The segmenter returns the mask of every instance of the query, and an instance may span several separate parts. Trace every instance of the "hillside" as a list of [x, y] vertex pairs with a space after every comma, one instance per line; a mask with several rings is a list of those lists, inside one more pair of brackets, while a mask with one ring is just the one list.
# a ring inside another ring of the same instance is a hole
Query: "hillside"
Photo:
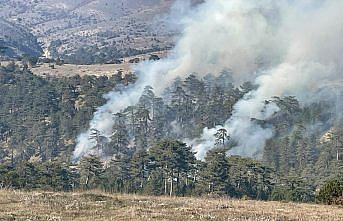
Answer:
[[[341, 154], [330, 134], [342, 139], [342, 125], [333, 123], [332, 128], [312, 130], [307, 126], [309, 121], [319, 125], [325, 125], [330, 115], [330, 103], [324, 102], [303, 107], [295, 97], [276, 97], [269, 101], [283, 107], [278, 113], [260, 123], [272, 125], [275, 129], [275, 136], [269, 140], [261, 155], [261, 161], [231, 156], [225, 157], [226, 148], [232, 147], [235, 143], [222, 141], [228, 134], [224, 131], [221, 136], [221, 130], [212, 134], [219, 141], [214, 149], [206, 154], [195, 150], [184, 142], [185, 138], [198, 137], [203, 128], [222, 123], [231, 115], [235, 103], [255, 88], [249, 81], [238, 87], [231, 86], [229, 73], [224, 73], [218, 77], [209, 76], [205, 79], [199, 79], [192, 75], [181, 81], [175, 81], [174, 86], [165, 91], [163, 98], [156, 96], [152, 87], [146, 87], [142, 94], [138, 94], [139, 102], [114, 115], [114, 131], [109, 142], [98, 131], [94, 130], [97, 146], [90, 151], [100, 156], [82, 156], [83, 152], [75, 152], [75, 146], [78, 134], [84, 131], [97, 108], [105, 104], [106, 100], [103, 95], [115, 88], [118, 92], [137, 80], [137, 76], [131, 74], [96, 77], [87, 75], [56, 78], [52, 76], [41, 77], [9, 64], [0, 68], [0, 104], [0, 145], [0, 186], [12, 188], [31, 189], [50, 188], [54, 190], [64, 190], [89, 188], [129, 193], [160, 194], [166, 195], [173, 191], [177, 196], [189, 196], [206, 195], [211, 193], [240, 198], [245, 197], [262, 200], [282, 200], [304, 202], [315, 202], [316, 190], [335, 178], [340, 179], [343, 167]], [[72, 159], [72, 155], [82, 161], [76, 168]], [[209, 173], [220, 177], [212, 187], [212, 178]], [[328, 134], [328, 139], [322, 139], [323, 134]], [[205, 161], [196, 161], [196, 157]], [[55, 182], [49, 182], [52, 176]], [[287, 131], [283, 125], [288, 125]], [[219, 172], [215, 168], [221, 168]], [[210, 166], [215, 163], [215, 167]]]
[[70, 63], [88, 64], [91, 63], [100, 63], [114, 58], [127, 56], [169, 48], [174, 44], [173, 36], [176, 34], [168, 28], [164, 19], [174, 1], [172, 0], [127, 0], [113, 1], [107, 0], [79, 1], [66, 1], [62, 0], [56, 1], [46, 0], [34, 1], [12, 0], [2, 0], [0, 3], [0, 16], [5, 18], [15, 23], [28, 27], [43, 45], [46, 55], [54, 57], [61, 57]]
[[12, 23], [1, 18], [0, 19], [0, 58], [14, 58], [22, 56], [24, 54], [31, 56], [39, 56], [42, 52], [41, 46], [39, 45], [35, 36], [31, 34], [29, 30], [17, 24]]
[[322, 5], [307, 1], [236, 1], [209, 0], [194, 8], [191, 4], [203, 0], [177, 0], [178, 4], [173, 6], [174, 0], [0, 0], [1, 55], [0, 74], [0, 220], [248, 220], [342, 220], [343, 190], [343, 63], [341, 57], [343, 53], [343, 18], [339, 9], [343, 7], [343, 1], [326, 1]]
[[118, 221], [125, 220], [172, 220], [176, 221], [191, 220], [215, 220], [219, 221], [224, 220], [260, 220], [270, 220], [268, 221], [285, 220], [320, 221], [328, 220], [333, 221], [342, 220], [343, 214], [343, 210], [338, 207], [334, 207], [318, 205], [271, 202], [245, 201], [239, 200], [217, 199], [187, 198], [147, 197], [143, 196], [121, 195], [112, 195], [92, 192], [76, 193], [31, 192], [29, 193], [15, 191], [0, 191], [0, 220], [62, 220], [66, 221], [73, 220], [114, 220]]

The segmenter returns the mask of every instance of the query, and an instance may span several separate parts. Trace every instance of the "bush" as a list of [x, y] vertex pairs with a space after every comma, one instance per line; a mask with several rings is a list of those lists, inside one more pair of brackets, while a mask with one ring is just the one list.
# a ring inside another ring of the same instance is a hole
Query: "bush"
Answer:
[[329, 205], [336, 204], [343, 205], [343, 184], [341, 181], [337, 180], [332, 180], [328, 182], [320, 189], [320, 190], [317, 196], [317, 201], [318, 201], [322, 203], [329, 204]]
[[282, 186], [278, 186], [276, 187], [275, 187], [271, 194], [270, 199], [270, 200], [275, 201], [285, 201], [290, 202], [288, 201], [299, 202], [313, 202], [314, 200], [314, 194], [312, 190], [313, 189], [301, 187], [293, 188], [293, 189], [286, 187]]
[[281, 187], [275, 187], [271, 194], [270, 199], [270, 200], [275, 201], [290, 201], [290, 197], [289, 190], [287, 188]]

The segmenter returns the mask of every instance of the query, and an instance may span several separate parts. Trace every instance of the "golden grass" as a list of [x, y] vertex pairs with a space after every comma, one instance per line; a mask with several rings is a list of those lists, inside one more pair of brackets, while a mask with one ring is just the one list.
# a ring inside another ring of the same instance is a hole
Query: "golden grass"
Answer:
[[38, 65], [31, 69], [32, 73], [39, 76], [45, 76], [43, 75], [58, 77], [71, 77], [76, 75], [83, 76], [89, 75], [100, 76], [110, 76], [114, 75], [117, 71], [122, 70], [123, 74], [127, 74], [132, 72], [132, 68], [134, 64], [129, 63], [130, 60], [134, 58], [139, 58], [141, 61], [149, 59], [149, 56], [152, 54], [157, 55], [162, 58], [166, 57], [169, 51], [159, 51], [156, 52], [128, 57], [123, 58], [124, 63], [120, 64], [99, 64], [85, 65], [65, 64], [61, 66], [55, 64], [54, 69], [49, 67], [49, 64], [44, 64]]
[[281, 221], [285, 220], [320, 221], [325, 220], [334, 221], [343, 220], [343, 208], [330, 206], [318, 205], [274, 202], [245, 201], [239, 200], [195, 198], [181, 198], [153, 197], [129, 195], [113, 195], [96, 192], [70, 193], [38, 192], [26, 192], [7, 190], [0, 190], [0, 220], [56, 220], [67, 221], [76, 220], [81, 221], [112, 220], [116, 221], [127, 220], [174, 220], [178, 221], [199, 220], [248, 220], [269, 221], [274, 220]]
[[130, 64], [126, 63], [122, 64], [105, 64], [83, 65], [65, 64], [61, 66], [55, 65], [55, 68], [53, 69], [49, 67], [49, 64], [42, 64], [35, 67], [31, 69], [32, 73], [39, 76], [45, 76], [43, 75], [58, 77], [71, 77], [77, 75], [84, 76], [88, 75], [101, 76], [111, 76], [115, 74], [118, 70], [122, 70], [124, 74], [131, 72], [131, 69]]

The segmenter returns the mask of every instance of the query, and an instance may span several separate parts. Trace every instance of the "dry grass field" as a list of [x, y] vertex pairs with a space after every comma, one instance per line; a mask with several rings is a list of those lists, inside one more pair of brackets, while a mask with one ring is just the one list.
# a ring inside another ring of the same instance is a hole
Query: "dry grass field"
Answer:
[[248, 201], [221, 199], [187, 198], [149, 197], [143, 196], [121, 195], [111, 195], [98, 192], [70, 193], [36, 192], [22, 192], [18, 191], [0, 190], [0, 220], [33, 220], [54, 220], [69, 221], [73, 220], [84, 221], [109, 220], [119, 221], [134, 220], [174, 220], [178, 221], [199, 220], [248, 220], [269, 221], [273, 220], [282, 221], [286, 220], [317, 221], [322, 220], [335, 221], [343, 220], [343, 208], [330, 206], [288, 203]]
[[[39, 64], [34, 67], [30, 67], [31, 72], [36, 75], [41, 76], [66, 77], [71, 77], [77, 75], [82, 76], [93, 75], [98, 77], [101, 76], [111, 76], [120, 71], [124, 73], [122, 74], [127, 74], [132, 72], [132, 68], [136, 63], [130, 63], [130, 60], [135, 59], [139, 59], [140, 62], [149, 60], [150, 55], [156, 55], [161, 58], [167, 57], [169, 51], [159, 51], [155, 52], [146, 54], [142, 54], [134, 56], [121, 58], [123, 62], [120, 64], [95, 64], [87, 65], [65, 64], [60, 66], [55, 64], [53, 69], [49, 66], [51, 65], [47, 63]], [[0, 66], [6, 66], [12, 61], [0, 61]], [[15, 61], [15, 64], [21, 66], [23, 62], [19, 61]]]
[[126, 63], [122, 63], [124, 64], [104, 64], [86, 65], [82, 65], [66, 64], [61, 66], [55, 65], [55, 68], [53, 69], [49, 67], [49, 64], [43, 64], [33, 68], [31, 70], [35, 75], [44, 76], [65, 77], [69, 77], [77, 75], [82, 76], [90, 75], [99, 76], [111, 76], [120, 70], [125, 74], [131, 72], [131, 68], [130, 64]]
[[101, 76], [111, 76], [117, 72], [117, 71], [121, 71], [125, 74], [132, 72], [132, 68], [134, 64], [128, 62], [132, 59], [139, 59], [139, 61], [144, 61], [148, 60], [151, 54], [156, 55], [162, 58], [166, 57], [169, 51], [159, 51], [152, 53], [137, 55], [135, 56], [122, 58], [123, 62], [122, 64], [99, 64], [85, 65], [65, 64], [61, 66], [55, 65], [53, 70], [48, 64], [44, 64], [38, 65], [30, 70], [35, 74], [41, 76], [46, 76], [48, 75], [56, 77], [70, 77], [75, 75], [84, 76], [88, 75]]

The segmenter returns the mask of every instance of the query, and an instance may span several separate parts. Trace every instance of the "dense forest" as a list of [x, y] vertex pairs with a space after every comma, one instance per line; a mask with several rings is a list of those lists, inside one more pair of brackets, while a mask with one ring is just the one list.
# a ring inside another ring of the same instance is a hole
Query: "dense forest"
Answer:
[[103, 138], [100, 132], [94, 129], [91, 135], [97, 145], [92, 154], [83, 158], [76, 165], [71, 159], [77, 136], [81, 132], [86, 130], [95, 110], [107, 101], [102, 95], [114, 89], [121, 90], [136, 81], [136, 75], [123, 75], [119, 72], [110, 77], [77, 76], [69, 78], [59, 78], [35, 76], [29, 71], [11, 64], [0, 69], [0, 188], [46, 189], [50, 190], [69, 191], [76, 189], [100, 189], [111, 192], [133, 193], [159, 195], [196, 196], [202, 195], [223, 196], [268, 200], [279, 200], [308, 202], [318, 200], [327, 203], [342, 203], [343, 181], [343, 126], [341, 120], [333, 115], [332, 103], [325, 101], [306, 105], [299, 103], [296, 97], [276, 97], [264, 102], [273, 102], [281, 109], [267, 120], [251, 119], [264, 127], [273, 127], [275, 132], [273, 138], [268, 140], [264, 150], [254, 159], [231, 155], [229, 149], [236, 144], [225, 129], [221, 129], [214, 135], [218, 142], [203, 160], [196, 159], [192, 147], [185, 144], [184, 138], [197, 138], [202, 132], [203, 128], [222, 124], [231, 116], [235, 103], [257, 87], [251, 83], [246, 82], [239, 86], [235, 86], [229, 72], [225, 70], [218, 78], [211, 75], [199, 80], [195, 75], [190, 75], [185, 79], [179, 79], [160, 96], [156, 96], [152, 87], [146, 87], [137, 104], [129, 107], [113, 116], [115, 123], [111, 140]]

